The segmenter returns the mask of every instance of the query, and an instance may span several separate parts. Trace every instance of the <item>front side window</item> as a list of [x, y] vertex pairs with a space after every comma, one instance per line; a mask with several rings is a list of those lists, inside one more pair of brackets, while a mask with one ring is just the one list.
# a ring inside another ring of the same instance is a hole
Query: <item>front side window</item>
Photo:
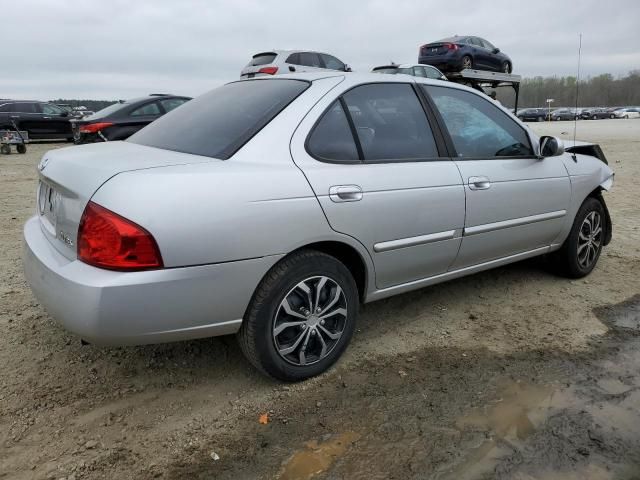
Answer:
[[330, 55], [326, 54], [322, 54], [322, 58], [323, 58], [325, 64], [325, 68], [334, 70], [343, 71], [345, 70], [345, 64], [336, 58]]
[[223, 159], [228, 159], [261, 129], [266, 125], [297, 97], [309, 87], [309, 82], [289, 79], [269, 79], [233, 82], [213, 90], [191, 101], [161, 117], [132, 136], [127, 141], [157, 148]]
[[374, 162], [389, 160], [418, 160], [438, 157], [437, 147], [425, 113], [414, 90], [409, 84], [370, 84], [357, 87], [344, 94], [344, 99], [354, 124], [365, 161]]
[[332, 105], [323, 115], [319, 122], [317, 123], [308, 139], [307, 148], [312, 155], [320, 159], [350, 163], [355, 161], [359, 161], [358, 151], [345, 113], [340, 102], [336, 101]]
[[426, 86], [422, 86], [432, 98], [442, 117], [454, 144], [458, 157], [465, 158], [483, 158], [532, 156], [533, 152], [530, 141], [525, 130], [490, 101], [474, 93], [454, 88]]
[[152, 102], [142, 106], [132, 111], [130, 115], [133, 116], [147, 116], [160, 115], [161, 113], [159, 106], [156, 102]]
[[54, 115], [61, 115], [64, 111], [63, 109], [54, 105], [43, 103], [41, 105], [40, 103], [41, 110], [43, 114]]
[[432, 79], [443, 79], [443, 74], [438, 70], [434, 68], [428, 67], [423, 67], [426, 73], [426, 77]]

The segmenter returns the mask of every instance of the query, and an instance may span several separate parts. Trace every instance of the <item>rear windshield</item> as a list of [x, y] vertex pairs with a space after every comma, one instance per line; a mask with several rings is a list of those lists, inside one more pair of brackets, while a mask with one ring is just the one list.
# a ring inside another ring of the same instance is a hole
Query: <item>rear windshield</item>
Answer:
[[119, 102], [108, 106], [100, 110], [85, 118], [86, 120], [90, 120], [100, 118], [102, 118], [115, 112], [127, 105], [123, 102]]
[[382, 68], [377, 68], [373, 70], [373, 73], [381, 73], [394, 74], [398, 73], [398, 72], [396, 67], [384, 67]]
[[186, 103], [155, 121], [132, 136], [127, 140], [133, 143], [174, 151], [223, 159], [227, 159], [231, 156], [309, 86], [310, 82], [288, 79], [271, 79], [239, 81], [222, 86]]
[[275, 59], [277, 55], [276, 53], [264, 53], [255, 55], [247, 65], [248, 66], [258, 66], [272, 63]]

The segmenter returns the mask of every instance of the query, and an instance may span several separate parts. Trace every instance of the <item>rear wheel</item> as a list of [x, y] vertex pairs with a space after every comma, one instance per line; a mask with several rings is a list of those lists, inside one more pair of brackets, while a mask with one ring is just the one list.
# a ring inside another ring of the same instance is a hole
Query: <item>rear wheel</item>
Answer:
[[604, 208], [598, 199], [589, 196], [584, 202], [578, 211], [571, 230], [561, 249], [554, 253], [554, 263], [561, 273], [571, 278], [580, 278], [586, 276], [593, 270], [599, 258], [604, 243], [606, 225]]
[[615, 115], [614, 114], [610, 114], [609, 117], [610, 119], [614, 119], [615, 117]]
[[17, 144], [16, 148], [18, 153], [21, 154], [25, 154], [27, 150], [26, 145], [24, 144]]
[[6, 144], [2, 144], [0, 147], [0, 153], [5, 154], [11, 154], [11, 150], [10, 145]]
[[282, 260], [269, 271], [255, 292], [238, 335], [238, 341], [247, 359], [258, 369], [271, 376], [283, 381], [299, 381], [320, 374], [329, 368], [344, 352], [354, 332], [359, 302], [356, 284], [348, 269], [334, 257], [312, 250], [302, 250]]
[[537, 121], [540, 122], [544, 121], [544, 118], [542, 117], [537, 117]]
[[472, 69], [473, 67], [473, 61], [471, 57], [467, 55], [465, 55], [462, 59], [462, 69]]

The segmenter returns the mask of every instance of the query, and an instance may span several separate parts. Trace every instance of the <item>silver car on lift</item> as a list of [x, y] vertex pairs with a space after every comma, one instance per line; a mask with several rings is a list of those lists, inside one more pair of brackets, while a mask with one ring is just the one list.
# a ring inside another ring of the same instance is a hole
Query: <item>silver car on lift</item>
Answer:
[[345, 350], [355, 329], [358, 305], [538, 255], [552, 254], [556, 268], [573, 278], [591, 273], [613, 229], [602, 194], [612, 186], [613, 174], [597, 144], [576, 144], [565, 150], [559, 138], [537, 136], [510, 113], [477, 91], [452, 83], [400, 75], [323, 73], [268, 77], [231, 82], [176, 109], [124, 141], [52, 150], [40, 162], [36, 215], [24, 225], [24, 266], [27, 280], [38, 299], [61, 325], [91, 343], [117, 345], [162, 342], [236, 333], [245, 355], [257, 368], [281, 380], [295, 381], [319, 374], [331, 366]]

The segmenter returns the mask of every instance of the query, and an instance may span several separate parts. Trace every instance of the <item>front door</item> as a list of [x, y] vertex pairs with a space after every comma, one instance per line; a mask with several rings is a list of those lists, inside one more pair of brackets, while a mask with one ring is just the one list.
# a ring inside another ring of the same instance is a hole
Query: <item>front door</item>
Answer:
[[62, 137], [71, 135], [71, 124], [69, 120], [68, 113], [61, 108], [55, 105], [44, 103], [38, 104], [40, 112], [40, 117], [39, 121], [41, 130], [43, 134], [51, 135], [53, 137]]
[[[292, 139], [292, 157], [308, 179], [332, 228], [337, 231], [352, 236], [366, 247], [374, 262], [377, 287], [381, 289], [446, 272], [456, 256], [464, 223], [464, 189], [456, 164], [445, 155], [443, 143], [432, 131], [433, 118], [426, 114], [412, 84], [396, 82], [357, 85], [337, 98], [336, 94], [329, 94], [315, 106], [303, 121]], [[344, 92], [349, 86], [346, 80], [340, 87]]]
[[539, 159], [534, 153], [529, 135], [523, 127], [485, 96], [469, 91], [447, 87], [425, 86], [441, 116], [450, 137], [457, 164], [465, 184], [466, 202], [466, 219], [461, 249], [452, 269], [457, 269], [549, 246], [562, 229], [569, 205], [571, 188], [565, 167], [559, 158]]

